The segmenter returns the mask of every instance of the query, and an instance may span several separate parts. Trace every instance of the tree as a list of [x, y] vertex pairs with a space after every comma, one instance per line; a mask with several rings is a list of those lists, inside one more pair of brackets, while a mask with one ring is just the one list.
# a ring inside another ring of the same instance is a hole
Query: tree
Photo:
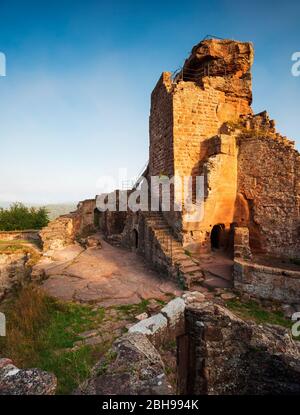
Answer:
[[0, 208], [0, 231], [26, 230], [27, 229], [40, 229], [48, 224], [49, 221], [48, 212], [45, 207], [35, 208], [31, 207], [31, 208], [26, 207], [23, 203], [14, 203], [7, 209]]

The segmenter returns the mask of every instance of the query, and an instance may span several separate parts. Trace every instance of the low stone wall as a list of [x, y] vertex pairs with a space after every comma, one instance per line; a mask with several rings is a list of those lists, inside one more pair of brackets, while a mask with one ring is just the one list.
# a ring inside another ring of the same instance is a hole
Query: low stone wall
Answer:
[[300, 271], [288, 270], [261, 265], [249, 262], [235, 258], [234, 265], [234, 287], [237, 289], [259, 298], [277, 300], [284, 303], [291, 304], [300, 304]]
[[10, 241], [17, 240], [22, 240], [38, 242], [40, 241], [39, 230], [24, 230], [22, 231], [0, 231], [0, 240]]

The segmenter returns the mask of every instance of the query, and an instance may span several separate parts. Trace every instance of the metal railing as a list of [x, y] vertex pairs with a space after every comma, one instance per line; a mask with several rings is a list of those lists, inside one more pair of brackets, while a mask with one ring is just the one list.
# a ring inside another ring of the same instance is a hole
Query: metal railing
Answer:
[[140, 179], [141, 179], [146, 172], [148, 167], [149, 162], [147, 160], [147, 162], [136, 177], [127, 180], [123, 180], [121, 184], [121, 190], [134, 190], [138, 187]]
[[208, 76], [227, 76], [227, 72], [226, 63], [224, 58], [221, 63], [219, 58], [219, 63], [218, 68], [216, 65], [212, 66], [213, 60], [204, 62], [196, 68], [186, 67], [182, 67], [178, 69], [172, 73], [172, 78], [174, 84], [180, 81], [184, 81], [199, 82], [203, 77]]

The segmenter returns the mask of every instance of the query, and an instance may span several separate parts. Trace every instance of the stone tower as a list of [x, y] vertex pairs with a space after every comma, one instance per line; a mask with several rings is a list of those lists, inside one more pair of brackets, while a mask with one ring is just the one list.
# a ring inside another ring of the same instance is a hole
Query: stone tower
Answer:
[[[204, 176], [205, 186], [204, 218], [195, 222], [188, 221], [186, 212], [163, 212], [165, 219], [183, 245], [198, 250], [209, 251], [212, 245], [229, 247], [232, 239], [231, 232], [234, 226], [248, 227], [250, 232], [250, 243], [253, 250], [295, 256], [299, 250], [299, 154], [293, 147], [293, 143], [275, 132], [274, 124], [265, 112], [254, 116], [251, 107], [252, 100], [251, 69], [254, 55], [252, 43], [229, 40], [209, 39], [201, 42], [193, 48], [191, 54], [185, 62], [183, 68], [174, 75], [168, 72], [163, 73], [152, 93], [151, 102], [149, 175], [186, 176]], [[177, 198], [176, 189], [172, 198]]]

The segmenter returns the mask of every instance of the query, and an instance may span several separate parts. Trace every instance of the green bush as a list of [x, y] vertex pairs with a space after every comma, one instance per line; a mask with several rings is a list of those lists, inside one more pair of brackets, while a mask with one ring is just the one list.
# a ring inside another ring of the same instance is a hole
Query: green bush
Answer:
[[27, 207], [21, 203], [14, 203], [7, 209], [0, 208], [0, 231], [12, 231], [17, 230], [36, 229], [40, 229], [48, 224], [49, 221], [48, 212], [44, 207], [35, 208], [31, 207]]

